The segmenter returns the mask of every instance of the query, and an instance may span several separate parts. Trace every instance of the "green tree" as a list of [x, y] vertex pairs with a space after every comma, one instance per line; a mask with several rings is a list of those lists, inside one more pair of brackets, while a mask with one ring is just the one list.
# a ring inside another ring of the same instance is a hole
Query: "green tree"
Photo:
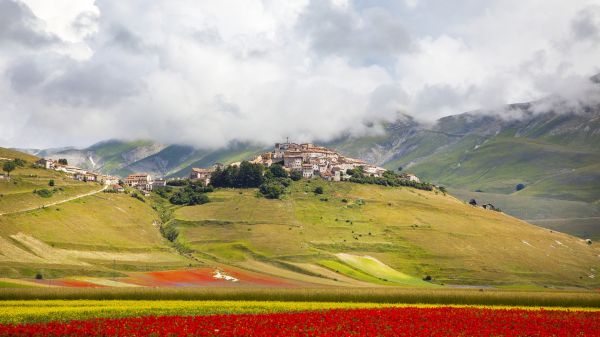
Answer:
[[51, 187], [55, 186], [55, 181], [52, 179], [50, 179], [48, 185]]
[[274, 180], [270, 180], [260, 185], [259, 190], [262, 195], [269, 199], [278, 199], [284, 193], [285, 187], [279, 182]]
[[16, 164], [12, 161], [8, 161], [10, 162], [5, 162], [3, 165], [3, 171], [7, 172], [8, 177], [10, 177], [10, 172], [14, 171], [16, 168]]
[[324, 192], [323, 188], [321, 186], [317, 186], [314, 190], [314, 193], [317, 194], [323, 194]]
[[275, 164], [270, 166], [269, 170], [273, 176], [273, 177], [278, 178], [287, 178], [288, 176], [288, 172], [280, 165]]
[[299, 171], [292, 171], [290, 174], [290, 178], [294, 181], [298, 181], [302, 179], [303, 176], [301, 172]]
[[23, 159], [17, 158], [13, 160], [13, 161], [17, 167], [24, 167], [26, 163]]
[[58, 163], [62, 165], [68, 165], [68, 162], [66, 158], [60, 158], [59, 160], [58, 158]]
[[260, 164], [253, 164], [247, 161], [243, 161], [240, 165], [239, 169], [238, 174], [235, 180], [235, 187], [245, 188], [258, 187], [264, 182], [263, 171], [264, 167]]

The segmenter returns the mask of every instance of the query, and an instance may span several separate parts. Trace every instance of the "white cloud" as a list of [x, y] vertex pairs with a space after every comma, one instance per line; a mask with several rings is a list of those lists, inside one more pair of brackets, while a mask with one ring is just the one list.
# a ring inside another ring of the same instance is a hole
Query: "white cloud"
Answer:
[[467, 1], [452, 8], [461, 21], [432, 10], [441, 6], [437, 0], [406, 1], [404, 11], [383, 1], [315, 1], [235, 0], [200, 2], [191, 0], [155, 1], [84, 1], [0, 0], [0, 5], [22, 9], [14, 24], [0, 38], [0, 69], [0, 119], [0, 144], [7, 146], [45, 146], [82, 145], [109, 138], [151, 138], [165, 142], [193, 144], [202, 147], [219, 147], [233, 140], [270, 143], [288, 136], [297, 140], [330, 139], [346, 131], [365, 132], [365, 124], [376, 119], [392, 120], [402, 111], [429, 120], [449, 114], [539, 98], [560, 91], [578, 102], [582, 96], [573, 86], [598, 71], [597, 58], [600, 54], [598, 2], [581, 1], [535, 0], [524, 2], [515, 0], [489, 1], [486, 7]]

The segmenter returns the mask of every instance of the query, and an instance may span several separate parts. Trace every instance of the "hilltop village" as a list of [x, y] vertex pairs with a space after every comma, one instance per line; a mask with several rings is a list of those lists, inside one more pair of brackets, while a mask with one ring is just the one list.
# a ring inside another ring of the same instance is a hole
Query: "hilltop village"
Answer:
[[[376, 177], [380, 177], [388, 170], [368, 163], [362, 160], [346, 157], [336, 151], [309, 143], [299, 144], [287, 142], [285, 143], [276, 143], [273, 151], [263, 153], [249, 162], [255, 164], [260, 164], [266, 167], [274, 165], [282, 165], [287, 172], [301, 172], [303, 178], [308, 179], [315, 177], [320, 177], [329, 181], [341, 181], [348, 178], [347, 170], [361, 169], [366, 176]], [[210, 179], [213, 172], [219, 169], [223, 169], [224, 165], [218, 163], [209, 168], [193, 168], [190, 175], [190, 179], [195, 180], [202, 180], [206, 185], [210, 184]], [[420, 182], [419, 178], [412, 174], [405, 173], [401, 176], [408, 181]], [[230, 166], [240, 166], [240, 162], [230, 164]]]
[[[347, 172], [358, 169], [367, 177], [382, 177], [387, 170], [383, 168], [368, 163], [362, 160], [346, 157], [334, 150], [309, 143], [298, 144], [286, 142], [284, 143], [276, 143], [273, 150], [262, 154], [249, 161], [253, 164], [259, 164], [268, 168], [274, 165], [280, 165], [289, 173], [296, 172], [301, 173], [302, 178], [307, 179], [318, 177], [330, 181], [338, 181], [347, 180], [351, 175]], [[76, 180], [101, 183], [116, 191], [121, 191], [125, 186], [135, 188], [145, 192], [151, 191], [157, 187], [164, 187], [168, 182], [164, 179], [154, 179], [149, 173], [135, 173], [129, 175], [124, 179], [68, 165], [65, 160], [41, 159], [35, 164], [41, 167], [64, 172], [72, 176]], [[236, 162], [228, 165], [217, 163], [208, 168], [192, 168], [188, 179], [195, 181], [200, 181], [206, 186], [210, 185], [214, 171], [223, 170], [226, 166], [239, 167], [242, 162]], [[402, 173], [401, 178], [407, 181], [419, 183], [419, 178], [412, 174]]]

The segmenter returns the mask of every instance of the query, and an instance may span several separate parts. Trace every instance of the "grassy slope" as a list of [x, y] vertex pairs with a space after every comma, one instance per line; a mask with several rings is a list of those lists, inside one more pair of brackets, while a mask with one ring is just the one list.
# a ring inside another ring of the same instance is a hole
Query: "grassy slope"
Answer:
[[[32, 167], [32, 163], [36, 161], [37, 157], [26, 154], [16, 151], [0, 148], [0, 158], [12, 159], [17, 158], [23, 159], [27, 162], [24, 168], [18, 168], [12, 172], [10, 180], [4, 179], [0, 180], [0, 213], [7, 213], [30, 208], [39, 207], [43, 205], [63, 200], [95, 190], [101, 189], [101, 186], [91, 183], [87, 184], [82, 182], [75, 181], [63, 174], [55, 171]], [[51, 178], [55, 183], [56, 192], [50, 198], [43, 198], [33, 192], [40, 189], [54, 189], [48, 185]], [[0, 165], [5, 161], [0, 160]]]
[[[211, 195], [212, 202], [205, 205], [181, 208], [175, 213], [182, 241], [204, 258], [210, 257], [221, 263], [230, 263], [244, 266], [245, 261], [261, 260], [286, 269], [306, 263], [324, 266], [353, 278], [385, 284], [411, 284], [425, 275], [431, 275], [439, 282], [473, 284], [541, 284], [598, 286], [598, 280], [587, 277], [599, 268], [598, 249], [587, 245], [579, 239], [533, 226], [501, 213], [471, 207], [450, 196], [406, 188], [393, 188], [345, 183], [330, 183], [314, 180], [294, 183], [291, 194], [282, 200], [268, 200], [256, 197], [255, 190], [219, 190]], [[387, 270], [385, 266], [375, 271], [369, 266], [361, 266], [340, 258], [340, 253], [350, 254], [355, 260], [364, 260], [364, 256], [370, 256], [398, 272], [410, 276], [410, 282], [394, 282], [382, 275]], [[312, 193], [316, 185], [323, 185], [326, 193], [320, 197]], [[366, 203], [360, 206], [359, 198]]]
[[[517, 183], [524, 183], [533, 192], [529, 195], [545, 197], [561, 197], [547, 189], [549, 186], [562, 191], [562, 199], [571, 200], [578, 200], [590, 202], [600, 198], [599, 192], [592, 193], [591, 189], [598, 186], [589, 186], [597, 172], [594, 168], [596, 163], [600, 163], [600, 154], [592, 152], [578, 151], [556, 145], [534, 141], [529, 139], [509, 138], [499, 138], [484, 143], [478, 147], [476, 142], [465, 139], [458, 144], [442, 154], [429, 158], [410, 168], [425, 178], [463, 189], [480, 190], [499, 193], [511, 193]], [[577, 176], [578, 181], [561, 179], [562, 176], [570, 177]], [[590, 166], [590, 170], [580, 170]], [[542, 184], [550, 185], [544, 188]], [[574, 174], [577, 169], [581, 171]]]
[[0, 158], [3, 159], [21, 159], [26, 161], [30, 163], [32, 163], [38, 160], [39, 159], [35, 156], [21, 152], [0, 147]]
[[463, 200], [467, 201], [473, 198], [480, 204], [491, 203], [510, 214], [531, 223], [552, 229], [564, 232], [584, 238], [600, 239], [600, 226], [596, 226], [600, 221], [600, 205], [583, 202], [536, 197], [532, 197], [520, 192], [516, 192], [509, 194], [504, 194], [468, 191], [463, 190], [451, 189], [450, 193]]
[[156, 215], [149, 205], [123, 194], [100, 193], [95, 195], [39, 210], [23, 213], [0, 216], [0, 238], [3, 246], [0, 250], [0, 272], [3, 276], [16, 277], [32, 277], [36, 271], [41, 271], [47, 278], [65, 275], [115, 275], [115, 271], [134, 270], [148, 270], [186, 266], [188, 262], [169, 249], [153, 223], [156, 219]]

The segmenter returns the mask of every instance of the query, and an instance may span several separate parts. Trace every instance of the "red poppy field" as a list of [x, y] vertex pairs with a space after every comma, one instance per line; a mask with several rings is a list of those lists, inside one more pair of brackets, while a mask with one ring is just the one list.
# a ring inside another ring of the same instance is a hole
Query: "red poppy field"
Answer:
[[416, 307], [399, 308], [334, 310], [290, 313], [250, 314], [195, 316], [150, 316], [115, 319], [103, 318], [65, 322], [56, 322], [10, 325], [0, 325], [0, 336], [216, 336], [252, 336], [256, 337], [279, 336], [293, 337], [300, 336], [440, 336], [600, 336], [600, 311], [590, 311], [537, 310], [441, 307], [420, 308]]

